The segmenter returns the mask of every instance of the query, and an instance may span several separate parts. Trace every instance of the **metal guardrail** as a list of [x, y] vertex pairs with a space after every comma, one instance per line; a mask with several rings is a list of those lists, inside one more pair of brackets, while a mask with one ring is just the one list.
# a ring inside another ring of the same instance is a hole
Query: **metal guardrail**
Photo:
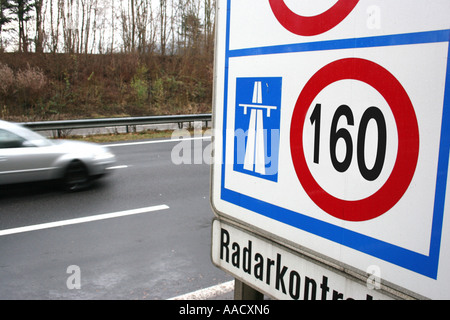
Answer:
[[179, 128], [182, 128], [183, 123], [190, 122], [204, 121], [208, 127], [208, 123], [212, 118], [212, 114], [198, 114], [194, 115], [176, 115], [158, 116], [136, 117], [110, 118], [88, 119], [72, 120], [25, 122], [20, 124], [33, 130], [38, 131], [54, 130], [58, 131], [59, 136], [61, 130], [81, 129], [88, 128], [110, 127], [125, 126], [127, 127], [127, 132], [129, 132], [129, 127], [133, 126], [142, 125], [159, 124], [178, 123]]

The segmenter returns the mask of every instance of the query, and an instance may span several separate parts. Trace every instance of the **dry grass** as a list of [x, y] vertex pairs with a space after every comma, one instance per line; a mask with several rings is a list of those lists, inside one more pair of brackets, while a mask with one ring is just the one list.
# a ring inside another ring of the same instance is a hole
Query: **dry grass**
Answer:
[[23, 121], [51, 120], [108, 117], [206, 113], [211, 111], [213, 67], [212, 54], [189, 56], [166, 56], [129, 54], [95, 55], [16, 53], [0, 53], [0, 103], [1, 117], [6, 120]]
[[98, 134], [86, 136], [70, 136], [64, 137], [64, 139], [75, 140], [88, 141], [86, 142], [105, 143], [127, 141], [142, 140], [151, 139], [166, 138], [170, 138], [174, 130], [147, 130], [142, 132], [130, 133], [104, 134]]

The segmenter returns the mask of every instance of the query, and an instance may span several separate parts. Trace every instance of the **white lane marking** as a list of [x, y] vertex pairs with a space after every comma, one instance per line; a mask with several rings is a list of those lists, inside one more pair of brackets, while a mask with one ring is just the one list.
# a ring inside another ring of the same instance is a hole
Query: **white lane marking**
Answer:
[[64, 226], [96, 221], [114, 218], [133, 215], [158, 211], [169, 209], [168, 205], [159, 205], [157, 206], [147, 207], [143, 208], [121, 211], [91, 216], [66, 220], [47, 223], [15, 228], [3, 230], [0, 230], [0, 236], [2, 236], [33, 231], [46, 229]]
[[114, 170], [127, 168], [130, 166], [126, 165], [117, 165], [119, 166], [107, 167], [106, 170]]
[[211, 136], [205, 136], [203, 137], [183, 138], [171, 139], [159, 140], [143, 141], [124, 143], [110, 144], [106, 144], [103, 146], [110, 147], [117, 147], [134, 145], [155, 144], [163, 143], [176, 142], [194, 140], [207, 140], [211, 139]]
[[218, 296], [224, 294], [228, 293], [234, 290], [234, 280], [227, 282], [192, 292], [168, 299], [169, 300], [205, 300], [213, 298]]

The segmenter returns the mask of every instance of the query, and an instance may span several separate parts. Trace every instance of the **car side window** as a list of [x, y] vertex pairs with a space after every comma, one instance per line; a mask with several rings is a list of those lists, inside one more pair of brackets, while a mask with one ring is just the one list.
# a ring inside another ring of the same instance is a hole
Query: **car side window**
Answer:
[[25, 140], [21, 137], [13, 133], [6, 130], [0, 129], [0, 148], [17, 148], [22, 147]]

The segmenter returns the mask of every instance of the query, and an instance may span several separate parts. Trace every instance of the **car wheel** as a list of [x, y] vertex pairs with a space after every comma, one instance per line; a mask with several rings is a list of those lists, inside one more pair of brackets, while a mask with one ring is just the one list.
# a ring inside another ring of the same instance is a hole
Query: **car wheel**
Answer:
[[86, 188], [89, 184], [90, 181], [87, 168], [81, 161], [73, 161], [67, 166], [63, 181], [65, 188], [69, 191], [77, 191]]

